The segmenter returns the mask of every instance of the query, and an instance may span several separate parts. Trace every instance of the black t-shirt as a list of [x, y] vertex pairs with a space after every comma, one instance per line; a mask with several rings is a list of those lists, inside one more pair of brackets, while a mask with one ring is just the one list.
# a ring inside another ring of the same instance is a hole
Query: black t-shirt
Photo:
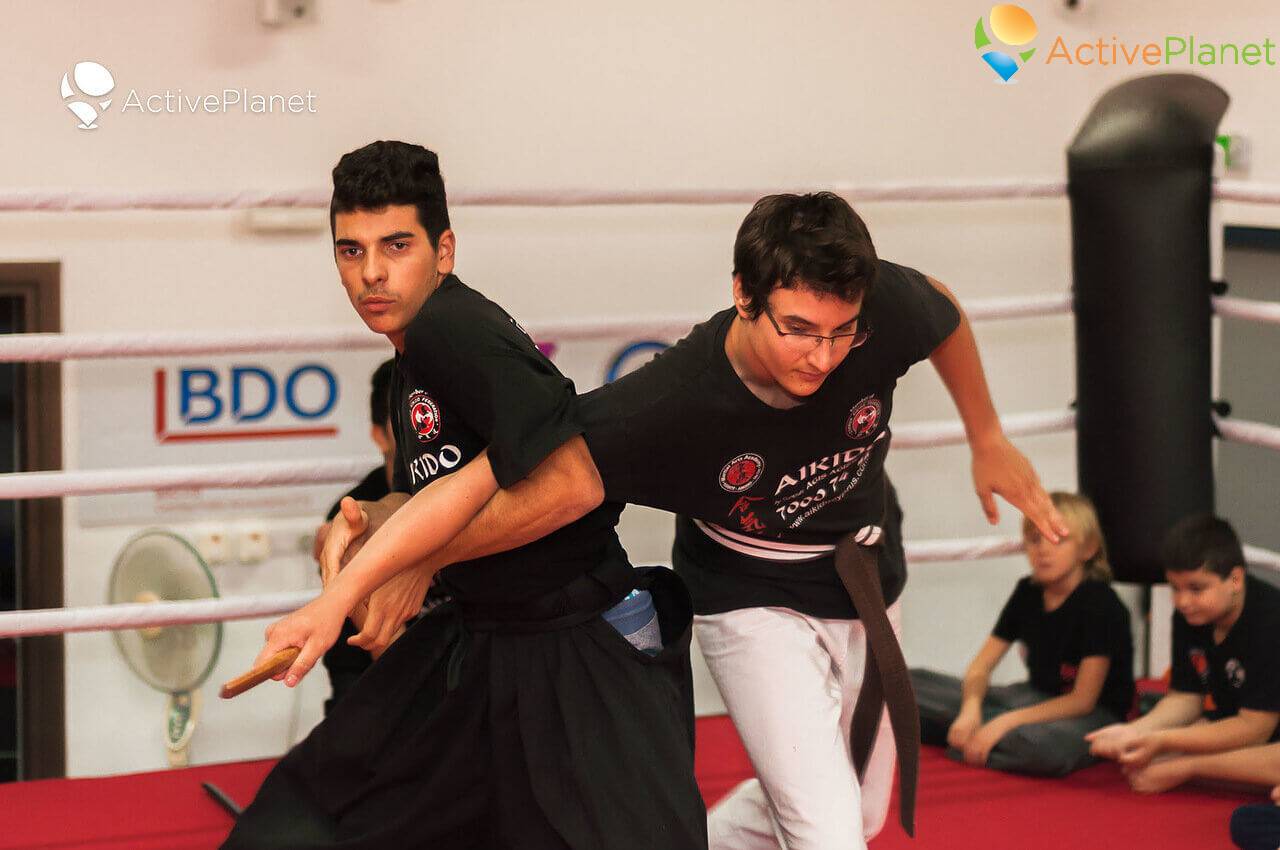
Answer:
[[1111, 663], [1097, 704], [1124, 720], [1132, 707], [1134, 694], [1133, 651], [1129, 612], [1109, 584], [1086, 579], [1053, 611], [1045, 611], [1042, 589], [1027, 576], [1019, 581], [1004, 607], [992, 632], [994, 636], [1010, 643], [1021, 641], [1026, 649], [1026, 660], [1032, 686], [1048, 694], [1059, 695], [1069, 693], [1074, 687], [1082, 660], [1089, 657], [1107, 657]]
[[[1280, 589], [1249, 575], [1246, 579], [1244, 607], [1238, 619], [1221, 643], [1214, 643], [1212, 624], [1193, 627], [1176, 611], [1173, 616], [1171, 688], [1180, 692], [1210, 694], [1214, 703], [1208, 717], [1216, 720], [1236, 715], [1241, 708], [1269, 712], [1280, 712]], [[1271, 739], [1280, 741], [1280, 724]]]
[[[525, 477], [554, 450], [583, 430], [575, 413], [574, 388], [503, 309], [450, 274], [429, 298], [406, 330], [403, 354], [397, 355], [392, 387], [392, 419], [397, 448], [394, 490], [416, 494], [435, 479], [462, 468], [486, 448], [498, 485], [507, 488]], [[555, 590], [599, 564], [603, 558], [621, 556], [614, 529], [621, 507], [607, 504], [551, 534], [517, 549], [449, 566], [438, 577], [443, 589], [461, 600], [494, 603], [517, 602]]]
[[[688, 585], [698, 614], [713, 614], [745, 607], [782, 606], [823, 618], [851, 618], [857, 615], [836, 573], [832, 554], [836, 541], [845, 534], [881, 524], [886, 507], [884, 461], [890, 442], [889, 421], [895, 384], [913, 363], [926, 358], [958, 325], [959, 313], [951, 302], [915, 270], [881, 260], [876, 280], [863, 302], [862, 319], [873, 330], [867, 343], [852, 351], [805, 403], [785, 411], [765, 404], [742, 383], [725, 353], [725, 339], [736, 312], [723, 310], [640, 369], [582, 397], [580, 407], [588, 443], [611, 500], [652, 506], [678, 513], [673, 563]], [[905, 564], [895, 547], [881, 547], [880, 572], [886, 602], [893, 603], [905, 583]]]

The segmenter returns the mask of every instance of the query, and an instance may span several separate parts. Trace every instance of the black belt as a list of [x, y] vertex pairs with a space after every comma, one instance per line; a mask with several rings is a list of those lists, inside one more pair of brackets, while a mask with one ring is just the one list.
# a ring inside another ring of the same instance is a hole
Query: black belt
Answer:
[[589, 572], [579, 576], [568, 584], [540, 596], [514, 603], [488, 603], [459, 600], [459, 610], [468, 630], [475, 631], [516, 632], [528, 633], [553, 631], [573, 627], [600, 615], [621, 601], [635, 585], [635, 571], [623, 556], [611, 551]]
[[900, 821], [908, 836], [914, 836], [914, 815], [919, 766], [920, 728], [918, 709], [907, 665], [887, 614], [880, 583], [876, 545], [861, 545], [852, 533], [838, 541], [834, 557], [836, 570], [861, 619], [866, 635], [865, 674], [852, 718], [850, 742], [855, 768], [860, 780], [864, 777], [879, 727], [883, 707], [887, 706], [897, 752], [900, 795]]

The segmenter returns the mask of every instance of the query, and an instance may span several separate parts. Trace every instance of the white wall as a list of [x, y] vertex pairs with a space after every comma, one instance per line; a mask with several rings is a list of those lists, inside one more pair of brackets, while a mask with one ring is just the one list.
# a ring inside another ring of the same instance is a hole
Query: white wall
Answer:
[[[316, 22], [270, 32], [254, 22], [255, 2], [91, 4], [9, 4], [0, 50], [6, 82], [0, 90], [0, 188], [279, 189], [322, 187], [339, 154], [375, 138], [412, 138], [438, 150], [451, 188], [734, 186], [803, 188], [826, 182], [1062, 177], [1065, 146], [1093, 100], [1132, 72], [1114, 68], [1028, 67], [1013, 86], [999, 86], [971, 49], [973, 25], [987, 3], [731, 2], [617, 4], [321, 0]], [[51, 259], [62, 263], [66, 331], [356, 326], [333, 273], [325, 234], [266, 237], [247, 233], [233, 213], [0, 214], [0, 261]], [[708, 312], [726, 303], [732, 235], [746, 208], [535, 209], [455, 209], [461, 275], [530, 325], [562, 318]], [[861, 204], [881, 253], [942, 278], [963, 298], [1063, 291], [1069, 284], [1068, 212], [1065, 200], [968, 204]], [[68, 770], [78, 775], [160, 767], [160, 696], [129, 677], [104, 634], [67, 638]], [[982, 563], [917, 567], [904, 598], [909, 660], [958, 672], [981, 639], [1022, 566], [1017, 558]], [[120, 90], [206, 92], [230, 88], [317, 94], [316, 115], [107, 115], [96, 132], [78, 131], [57, 98], [58, 78], [79, 59], [96, 59], [114, 70]], [[1041, 28], [1042, 51], [1059, 31], [1073, 41], [1114, 35], [1137, 42], [1190, 32], [1202, 39], [1261, 41], [1276, 18], [1268, 0], [1239, 0], [1228, 14], [1199, 2], [1087, 3], [1085, 13], [1067, 13], [1047, 0], [1027, 1]], [[1061, 407], [1073, 396], [1070, 320], [1054, 317], [978, 327], [996, 404], [1005, 412]], [[890, 466], [905, 503], [909, 538], [961, 536], [988, 532], [971, 490], [963, 448], [896, 454]], [[324, 687], [314, 682], [295, 725], [293, 701], [279, 690], [262, 689], [228, 706], [209, 699], [192, 755], [201, 762], [279, 752], [292, 725], [307, 728]], [[1200, 68], [1235, 98], [1223, 126], [1253, 141], [1253, 179], [1280, 183], [1274, 99], [1277, 68]], [[66, 514], [66, 605], [100, 602], [110, 559], [133, 529], [82, 529], [73, 499]], [[904, 381], [897, 403], [898, 422], [951, 416], [945, 393], [927, 367]], [[1051, 487], [1074, 487], [1073, 437], [1050, 435], [1021, 442]], [[222, 573], [225, 593], [302, 586], [307, 562], [296, 556], [257, 570]], [[86, 412], [78, 406], [80, 371], [73, 363], [64, 372], [65, 465], [74, 469]], [[627, 541], [637, 562], [667, 559], [669, 523], [627, 519]], [[262, 622], [230, 625], [215, 683], [235, 672], [255, 653]], [[1224, 221], [1274, 223], [1272, 210], [1225, 207]], [[1016, 534], [1018, 520], [1006, 510], [999, 531]], [[701, 706], [715, 704], [703, 683]]]

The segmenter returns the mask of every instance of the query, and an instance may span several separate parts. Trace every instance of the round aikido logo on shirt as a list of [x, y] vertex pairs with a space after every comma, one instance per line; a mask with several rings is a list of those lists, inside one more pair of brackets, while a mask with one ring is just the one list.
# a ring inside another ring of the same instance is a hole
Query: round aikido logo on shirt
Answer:
[[845, 427], [847, 436], [852, 439], [864, 439], [873, 435], [880, 423], [882, 410], [882, 403], [873, 395], [864, 398], [855, 404], [852, 408]]
[[416, 389], [409, 397], [409, 404], [410, 422], [420, 442], [429, 442], [439, 436], [441, 425], [441, 420], [439, 408], [435, 401], [424, 392]]
[[719, 476], [720, 486], [726, 491], [735, 493], [745, 491], [754, 485], [761, 477], [764, 467], [764, 459], [757, 453], [743, 453], [730, 460], [723, 468]]
[[1245, 681], [1245, 670], [1242, 664], [1236, 658], [1230, 658], [1225, 665], [1225, 671], [1227, 679], [1231, 686], [1237, 689], [1241, 688]]

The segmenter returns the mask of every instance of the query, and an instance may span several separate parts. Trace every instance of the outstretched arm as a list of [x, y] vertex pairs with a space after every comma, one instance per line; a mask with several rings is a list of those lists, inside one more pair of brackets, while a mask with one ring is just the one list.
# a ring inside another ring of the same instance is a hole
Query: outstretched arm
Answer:
[[1043, 536], [1054, 542], [1070, 533], [1068, 527], [1045, 491], [1029, 461], [1007, 440], [994, 408], [970, 323], [953, 294], [941, 282], [929, 277], [930, 284], [952, 301], [960, 312], [960, 326], [930, 354], [930, 360], [945, 384], [963, 421], [972, 455], [972, 469], [975, 489], [989, 522], [994, 525], [1000, 516], [994, 496], [998, 494], [1023, 513], [1040, 531]]
[[1280, 786], [1280, 743], [1207, 754], [1182, 756], [1164, 760], [1156, 760], [1144, 767], [1128, 773], [1128, 778], [1133, 789], [1145, 793], [1159, 793], [1191, 780], [1198, 780], [1254, 786]]
[[1010, 642], [990, 634], [966, 670], [961, 687], [961, 707], [948, 732], [947, 743], [958, 750], [963, 750], [973, 735], [982, 725], [982, 705], [989, 687], [991, 674], [1009, 649]]
[[448, 565], [523, 546], [575, 521], [599, 505], [604, 497], [603, 484], [583, 438], [579, 436], [571, 439], [550, 455], [526, 478], [509, 488], [498, 490], [461, 532], [415, 567], [413, 575], [373, 593], [359, 634], [348, 640], [352, 644], [378, 654], [397, 637], [403, 623], [419, 609], [432, 576]]
[[471, 520], [498, 488], [486, 454], [482, 454], [463, 469], [437, 480], [404, 503], [364, 545], [348, 565], [327, 586], [319, 597], [271, 626], [266, 631], [266, 643], [255, 664], [259, 664], [285, 648], [296, 647], [300, 650], [298, 657], [283, 677], [287, 685], [295, 686], [336, 639], [347, 614], [376, 588], [391, 577], [421, 561], [426, 555], [440, 548]]

